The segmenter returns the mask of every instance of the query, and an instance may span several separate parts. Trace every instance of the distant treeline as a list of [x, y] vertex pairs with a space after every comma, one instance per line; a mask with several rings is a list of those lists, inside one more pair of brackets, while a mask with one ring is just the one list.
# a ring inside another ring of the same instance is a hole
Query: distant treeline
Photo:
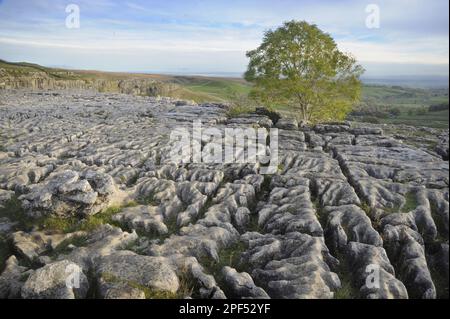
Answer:
[[443, 102], [443, 103], [432, 105], [429, 108], [429, 112], [437, 112], [442, 111], [449, 110], [449, 103], [447, 102]]
[[356, 118], [364, 122], [378, 124], [384, 123], [384, 120], [390, 119], [394, 119], [399, 118], [406, 115], [411, 117], [424, 116], [429, 113], [445, 111], [449, 110], [449, 102], [443, 102], [442, 103], [434, 104], [428, 107], [424, 106], [404, 108], [400, 107], [394, 107], [382, 106], [378, 105], [374, 106], [365, 105], [358, 108], [351, 112], [347, 118], [351, 120]]

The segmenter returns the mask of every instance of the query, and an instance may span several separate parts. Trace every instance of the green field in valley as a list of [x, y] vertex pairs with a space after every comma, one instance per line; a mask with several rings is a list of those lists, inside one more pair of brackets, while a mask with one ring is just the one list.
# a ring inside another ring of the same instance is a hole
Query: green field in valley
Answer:
[[[358, 121], [385, 124], [402, 124], [414, 126], [425, 126], [437, 128], [449, 128], [449, 112], [448, 108], [449, 96], [449, 92], [448, 88], [413, 88], [394, 86], [371, 86], [365, 85], [363, 89], [361, 103], [355, 107], [355, 111], [349, 118]], [[430, 106], [446, 104], [446, 109], [438, 111], [430, 112]]]

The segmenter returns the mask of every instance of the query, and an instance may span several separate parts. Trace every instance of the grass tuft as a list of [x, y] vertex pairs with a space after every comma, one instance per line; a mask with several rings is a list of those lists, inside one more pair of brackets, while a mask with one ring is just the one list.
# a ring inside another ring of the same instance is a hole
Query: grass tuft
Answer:
[[140, 197], [136, 200], [138, 204], [143, 205], [160, 206], [161, 204], [161, 202], [157, 199], [156, 199], [154, 194], [149, 194], [151, 195]]
[[255, 112], [256, 108], [251, 100], [245, 95], [240, 95], [236, 94], [230, 101], [231, 101], [230, 106], [227, 112], [227, 116], [230, 118], [235, 118], [245, 114], [249, 114]]
[[347, 263], [343, 255], [338, 254], [339, 259], [340, 263], [338, 270], [336, 271], [341, 281], [341, 288], [336, 291], [334, 297], [336, 299], [359, 299], [359, 292], [356, 288], [353, 283], [351, 273], [352, 275], [352, 270]]
[[85, 247], [87, 244], [88, 237], [86, 236], [75, 236], [75, 237], [68, 239], [64, 241], [60, 244], [51, 252], [51, 256], [49, 257], [56, 257], [60, 255], [66, 254], [70, 252], [69, 246], [74, 245], [72, 246], [81, 247]]
[[9, 201], [4, 202], [2, 206], [0, 206], [0, 217], [7, 217], [10, 221], [18, 223], [18, 227], [27, 229], [33, 225], [32, 219], [26, 215], [21, 202], [16, 195], [8, 200]]
[[4, 267], [7, 260], [11, 255], [12, 254], [10, 245], [9, 244], [6, 238], [0, 236], [0, 273], [2, 272]]
[[108, 224], [121, 228], [121, 225], [113, 220], [113, 216], [121, 212], [123, 208], [137, 206], [138, 202], [132, 201], [123, 206], [112, 206], [97, 214], [89, 216], [87, 218], [80, 220], [76, 217], [66, 218], [52, 216], [43, 218], [37, 222], [39, 229], [49, 231], [64, 233], [70, 233], [78, 231], [82, 231], [91, 232], [103, 225]]
[[242, 116], [242, 115], [252, 113], [254, 110], [255, 109], [251, 107], [239, 106], [232, 106], [228, 109], [227, 114], [227, 116], [230, 118], [236, 118]]
[[221, 271], [223, 267], [228, 266], [236, 269], [239, 271], [244, 271], [245, 265], [240, 263], [241, 254], [246, 250], [245, 243], [239, 242], [227, 248], [223, 249], [219, 251], [219, 260], [217, 261], [208, 258], [202, 258], [200, 262], [207, 270], [211, 274], [213, 274], [216, 279], [221, 277]]
[[403, 213], [407, 213], [416, 209], [418, 206], [419, 205], [417, 200], [416, 193], [412, 192], [408, 192], [405, 196], [405, 203], [401, 209], [401, 210]]
[[135, 281], [126, 280], [118, 277], [113, 274], [109, 273], [102, 273], [101, 278], [106, 282], [112, 284], [122, 284], [139, 290], [145, 293], [145, 299], [180, 299], [188, 297], [192, 295], [195, 286], [190, 276], [188, 276], [187, 272], [183, 272], [179, 278], [180, 286], [177, 292], [173, 293], [173, 292], [159, 290], [150, 288]]

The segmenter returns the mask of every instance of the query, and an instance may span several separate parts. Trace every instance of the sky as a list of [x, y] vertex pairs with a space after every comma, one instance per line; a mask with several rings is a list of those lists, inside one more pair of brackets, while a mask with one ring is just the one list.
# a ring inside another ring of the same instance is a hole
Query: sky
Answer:
[[[403, 76], [449, 76], [449, 0], [238, 0], [130, 0], [126, 1], [108, 0], [0, 0], [0, 58], [10, 61], [26, 61], [49, 66], [110, 71], [205, 74], [210, 73], [244, 73], [248, 62], [245, 53], [259, 45], [265, 31], [279, 27], [285, 21], [295, 19], [317, 24], [322, 30], [332, 35], [341, 50], [353, 54], [366, 69], [366, 76], [376, 77]], [[68, 15], [66, 9], [69, 4], [76, 4], [80, 10], [80, 28], [67, 28], [66, 21]], [[366, 22], [370, 13], [365, 11], [370, 3], [379, 7], [379, 28], [368, 28]]]

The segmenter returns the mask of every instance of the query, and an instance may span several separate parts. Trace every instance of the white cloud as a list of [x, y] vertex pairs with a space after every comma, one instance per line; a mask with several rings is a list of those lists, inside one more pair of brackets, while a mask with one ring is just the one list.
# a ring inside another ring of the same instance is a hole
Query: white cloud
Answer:
[[[132, 0], [125, 2], [110, 0], [78, 0], [81, 7], [82, 28], [78, 30], [68, 30], [64, 28], [64, 0], [40, 1], [6, 0], [1, 4], [0, 17], [0, 57], [16, 60], [15, 56], [37, 62], [50, 60], [58, 64], [72, 65], [77, 68], [85, 65], [73, 56], [90, 54], [93, 68], [114, 68], [121, 67], [125, 70], [133, 68], [148, 70], [150, 63], [153, 67], [162, 66], [169, 67], [171, 63], [182, 66], [229, 71], [243, 71], [246, 61], [245, 52], [256, 47], [260, 42], [265, 30], [278, 26], [284, 21], [292, 19], [305, 20], [316, 23], [324, 30], [333, 34], [342, 49], [353, 54], [363, 63], [404, 64], [426, 64], [436, 66], [449, 63], [448, 54], [448, 9], [448, 0], [378, 0], [381, 10], [381, 30], [370, 30], [365, 27], [365, 1], [351, 0], [314, 2], [299, 0], [281, 0], [275, 5], [273, 1], [265, 0], [217, 1], [194, 0], [176, 1], [152, 1]], [[104, 59], [106, 51], [110, 59]]]
[[448, 64], [449, 60], [448, 53], [442, 52], [441, 43], [426, 43], [419, 41], [414, 43], [408, 42], [392, 43], [384, 44], [361, 42], [342, 41], [337, 45], [344, 51], [354, 54], [357, 59], [362, 62], [393, 63], [401, 63], [405, 64], [410, 63], [414, 63], [421, 64], [426, 63], [431, 65]]

